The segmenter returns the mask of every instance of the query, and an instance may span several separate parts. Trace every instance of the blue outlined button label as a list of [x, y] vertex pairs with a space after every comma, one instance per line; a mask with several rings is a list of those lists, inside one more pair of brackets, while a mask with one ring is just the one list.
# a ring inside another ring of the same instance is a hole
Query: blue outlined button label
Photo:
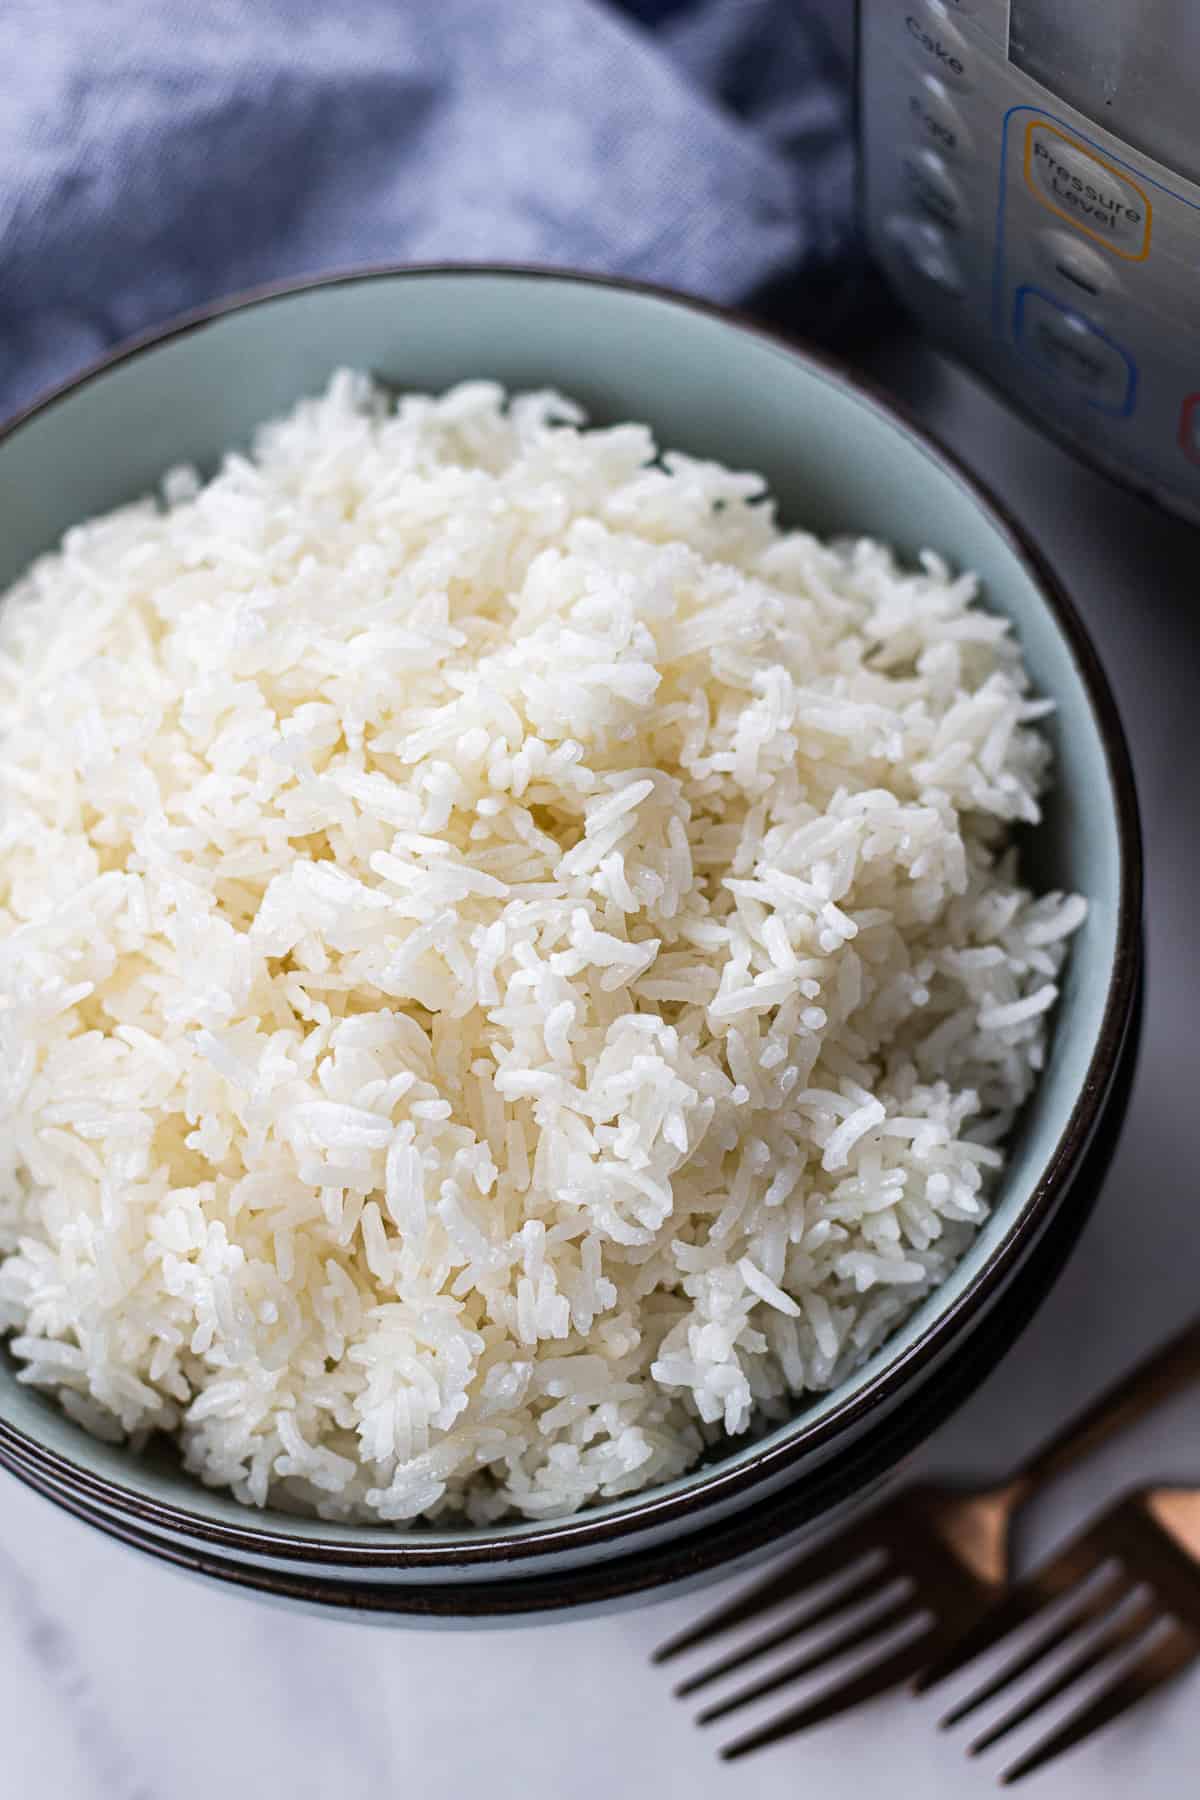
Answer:
[[1065, 306], [1035, 286], [1025, 285], [1016, 289], [1013, 320], [1015, 343], [1029, 359], [1073, 391], [1088, 404], [1112, 416], [1128, 416], [1134, 408], [1137, 380], [1136, 366], [1131, 356], [1117, 343], [1078, 312]]

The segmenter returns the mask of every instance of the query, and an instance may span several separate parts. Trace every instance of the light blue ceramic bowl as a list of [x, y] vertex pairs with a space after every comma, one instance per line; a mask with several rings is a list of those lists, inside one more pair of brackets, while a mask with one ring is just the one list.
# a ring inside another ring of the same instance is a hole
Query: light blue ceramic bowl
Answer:
[[864, 532], [889, 540], [910, 558], [929, 545], [982, 575], [987, 604], [1013, 619], [1038, 690], [1056, 698], [1057, 787], [1026, 863], [1037, 883], [1085, 892], [1090, 916], [1071, 953], [1046, 1070], [1017, 1133], [992, 1218], [954, 1275], [852, 1380], [798, 1410], [793, 1422], [674, 1483], [559, 1523], [479, 1531], [350, 1529], [249, 1510], [186, 1477], [166, 1450], [140, 1456], [93, 1441], [0, 1365], [0, 1462], [65, 1506], [154, 1553], [287, 1597], [373, 1608], [393, 1615], [474, 1616], [568, 1605], [652, 1585], [745, 1550], [785, 1518], [798, 1525], [853, 1502], [978, 1379], [1031, 1306], [1039, 1243], [1056, 1232], [1060, 1250], [1077, 1230], [1097, 1174], [1084, 1160], [1107, 1115], [1133, 1009], [1139, 964], [1140, 865], [1136, 808], [1127, 755], [1109, 691], [1083, 629], [1049, 571], [992, 499], [893, 406], [844, 371], [714, 308], [645, 287], [535, 270], [440, 268], [368, 272], [239, 300], [129, 347], [13, 422], [0, 437], [0, 588], [73, 523], [151, 490], [166, 467], [184, 459], [212, 469], [222, 452], [349, 363], [401, 389], [438, 389], [466, 377], [493, 376], [511, 387], [556, 385], [582, 402], [594, 421], [648, 420], [661, 443], [765, 473], [786, 521], [827, 533]]

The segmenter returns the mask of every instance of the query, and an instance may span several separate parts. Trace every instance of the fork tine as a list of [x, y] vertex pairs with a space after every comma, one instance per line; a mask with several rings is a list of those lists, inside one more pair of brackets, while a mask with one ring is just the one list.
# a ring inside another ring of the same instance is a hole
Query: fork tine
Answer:
[[1156, 1640], [1134, 1666], [1129, 1668], [1003, 1773], [1000, 1782], [1010, 1786], [1099, 1730], [1183, 1671], [1200, 1656], [1200, 1639], [1178, 1627], [1166, 1637]]
[[1022, 1583], [1013, 1588], [963, 1632], [954, 1638], [918, 1672], [913, 1685], [917, 1692], [923, 1692], [952, 1675], [1031, 1619], [1058, 1596], [1042, 1593], [1030, 1584]]
[[674, 1690], [677, 1697], [683, 1698], [802, 1634], [814, 1629], [883, 1590], [897, 1578], [886, 1564], [880, 1571], [873, 1568], [860, 1579], [841, 1589], [824, 1604], [793, 1617], [773, 1631], [758, 1637], [741, 1649], [683, 1681]]
[[928, 1655], [939, 1634], [935, 1625], [845, 1681], [836, 1683], [809, 1702], [784, 1714], [755, 1731], [723, 1747], [719, 1753], [724, 1760], [732, 1760], [830, 1719], [885, 1692], [910, 1678]]
[[1134, 1584], [1133, 1578], [1119, 1571], [1096, 1592], [1088, 1596], [1051, 1630], [1037, 1638], [1028, 1650], [1005, 1664], [997, 1675], [969, 1694], [939, 1721], [943, 1729], [951, 1728], [1031, 1670], [1090, 1623], [1108, 1615], [1131, 1590]]
[[732, 1601], [710, 1613], [682, 1632], [660, 1645], [652, 1654], [652, 1662], [659, 1665], [690, 1648], [755, 1617], [762, 1612], [838, 1574], [879, 1546], [870, 1539], [867, 1528], [872, 1522], [869, 1518], [770, 1573]]
[[899, 1625], [907, 1618], [919, 1616], [920, 1604], [912, 1594], [906, 1594], [888, 1606], [872, 1614], [866, 1621], [840, 1633], [812, 1651], [790, 1661], [748, 1687], [740, 1689], [723, 1701], [713, 1704], [697, 1715], [697, 1724], [707, 1724], [809, 1674]]
[[969, 1746], [969, 1754], [977, 1755], [1029, 1719], [1115, 1653], [1142, 1638], [1163, 1617], [1159, 1602], [1152, 1596], [1114, 1623], [1089, 1645], [1068, 1661], [1058, 1673], [1041, 1684], [1023, 1701]]
[[966, 1665], [1094, 1573], [1107, 1556], [1097, 1526], [1067, 1546], [1033, 1576], [1014, 1585], [1005, 1596], [993, 1603], [971, 1626], [955, 1637], [918, 1673], [913, 1685], [917, 1692], [925, 1692]]

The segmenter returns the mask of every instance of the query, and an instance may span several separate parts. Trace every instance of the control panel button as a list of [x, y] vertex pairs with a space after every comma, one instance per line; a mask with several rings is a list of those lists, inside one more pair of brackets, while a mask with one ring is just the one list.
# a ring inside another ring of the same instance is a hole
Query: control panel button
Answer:
[[913, 209], [931, 219], [952, 235], [958, 235], [966, 221], [962, 197], [946, 166], [944, 159], [936, 152], [926, 149], [917, 149], [906, 154], [902, 163]]
[[1038, 365], [1070, 387], [1089, 404], [1112, 415], [1125, 416], [1133, 410], [1137, 373], [1130, 355], [1082, 315], [1033, 287], [1021, 286], [1015, 296], [1014, 333], [1018, 346]]
[[1179, 444], [1185, 456], [1192, 462], [1200, 465], [1200, 392], [1193, 392], [1185, 397], [1181, 410], [1178, 435]]
[[900, 214], [889, 220], [886, 227], [887, 234], [911, 269], [926, 281], [952, 295], [957, 296], [965, 292], [965, 280], [946, 233], [935, 223], [909, 215]]
[[968, 42], [953, 22], [943, 0], [920, 0], [920, 4], [912, 4], [904, 10], [903, 27], [912, 54], [919, 68], [935, 75], [949, 87], [961, 90], [970, 88], [974, 81], [974, 61]]
[[1152, 206], [1140, 185], [1046, 120], [1031, 120], [1025, 131], [1024, 179], [1039, 202], [1115, 254], [1129, 260], [1143, 260], [1149, 253]]
[[1052, 227], [1038, 234], [1036, 249], [1042, 273], [1050, 282], [1085, 305], [1117, 289], [1119, 285], [1114, 262], [1066, 230]]
[[911, 133], [916, 141], [950, 159], [961, 157], [972, 149], [972, 140], [961, 115], [942, 82], [930, 74], [918, 78], [906, 100]]

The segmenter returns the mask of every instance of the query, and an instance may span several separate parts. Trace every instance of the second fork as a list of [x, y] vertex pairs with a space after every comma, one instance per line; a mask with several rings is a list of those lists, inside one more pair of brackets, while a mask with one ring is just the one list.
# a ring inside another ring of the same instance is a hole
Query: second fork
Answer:
[[[855, 1653], [873, 1650], [836, 1683], [722, 1749], [722, 1757], [740, 1756], [835, 1716], [915, 1676], [969, 1630], [1003, 1591], [1009, 1575], [1009, 1538], [1015, 1516], [1037, 1490], [1200, 1377], [1200, 1321], [1195, 1321], [1100, 1396], [1000, 1485], [973, 1491], [925, 1484], [903, 1491], [807, 1554], [782, 1566], [744, 1594], [660, 1647], [653, 1660], [662, 1662], [796, 1599], [803, 1602], [771, 1630], [682, 1682], [675, 1691], [685, 1697], [828, 1625], [855, 1615], [854, 1622], [700, 1712], [698, 1722], [706, 1725]], [[803, 1604], [812, 1589], [839, 1576], [844, 1584], [814, 1607]], [[909, 1634], [901, 1643], [895, 1638], [906, 1626]]]

